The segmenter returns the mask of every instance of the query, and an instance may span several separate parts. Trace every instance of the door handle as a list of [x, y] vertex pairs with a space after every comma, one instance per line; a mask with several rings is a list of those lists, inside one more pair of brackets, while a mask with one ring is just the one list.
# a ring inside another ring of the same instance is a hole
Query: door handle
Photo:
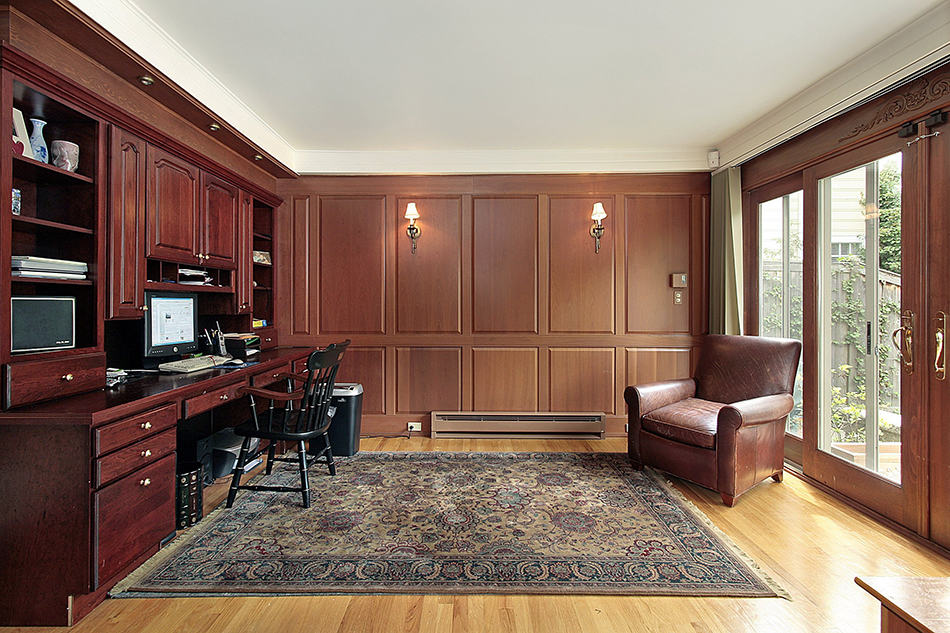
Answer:
[[908, 309], [901, 312], [901, 326], [892, 332], [891, 339], [894, 346], [897, 350], [903, 367], [907, 374], [913, 373], [914, 368], [913, 349], [913, 334], [915, 322], [915, 313]]
[[938, 311], [934, 319], [935, 323], [935, 348], [934, 367], [935, 375], [938, 380], [944, 380], [946, 376], [945, 330], [946, 326], [947, 314], [942, 311]]

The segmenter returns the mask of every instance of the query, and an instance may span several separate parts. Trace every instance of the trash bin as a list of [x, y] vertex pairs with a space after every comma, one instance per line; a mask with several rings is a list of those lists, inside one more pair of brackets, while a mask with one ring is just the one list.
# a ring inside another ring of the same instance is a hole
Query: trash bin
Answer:
[[359, 452], [359, 444], [363, 390], [362, 385], [358, 383], [335, 383], [331, 404], [336, 409], [328, 433], [332, 452], [334, 456], [351, 456]]

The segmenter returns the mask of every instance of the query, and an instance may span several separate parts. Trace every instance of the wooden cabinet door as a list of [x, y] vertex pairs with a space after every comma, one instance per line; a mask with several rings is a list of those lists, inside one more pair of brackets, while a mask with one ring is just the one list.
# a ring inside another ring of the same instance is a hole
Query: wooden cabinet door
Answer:
[[148, 221], [147, 256], [173, 262], [195, 264], [201, 262], [197, 256], [199, 252], [199, 169], [176, 156], [150, 145], [147, 149], [148, 187], [147, 210]]
[[236, 187], [208, 173], [201, 172], [201, 251], [205, 265], [221, 268], [235, 268], [237, 264], [239, 217], [239, 192]]
[[247, 192], [241, 191], [240, 196], [238, 240], [237, 267], [235, 284], [235, 310], [237, 314], [249, 314], [252, 310], [253, 278], [252, 252], [253, 240], [253, 198]]
[[110, 181], [108, 250], [109, 258], [107, 319], [138, 318], [143, 317], [145, 271], [146, 153], [146, 142], [118, 127], [112, 126], [110, 144]]

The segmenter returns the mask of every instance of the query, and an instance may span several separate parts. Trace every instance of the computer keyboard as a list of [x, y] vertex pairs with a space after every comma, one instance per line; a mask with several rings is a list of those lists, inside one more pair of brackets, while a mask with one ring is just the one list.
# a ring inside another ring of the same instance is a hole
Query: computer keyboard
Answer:
[[189, 373], [207, 369], [223, 365], [233, 360], [229, 357], [215, 356], [200, 356], [196, 357], [158, 364], [158, 369], [162, 371], [178, 373]]

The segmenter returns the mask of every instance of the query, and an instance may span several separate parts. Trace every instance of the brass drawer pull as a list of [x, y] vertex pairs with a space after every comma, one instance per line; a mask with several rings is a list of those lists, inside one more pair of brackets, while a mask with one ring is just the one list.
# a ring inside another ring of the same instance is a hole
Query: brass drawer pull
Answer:
[[220, 396], [220, 400], [224, 401], [229, 399], [229, 398], [228, 394], [223, 394]]
[[152, 428], [152, 423], [147, 421], [141, 424], [140, 423], [140, 428], [144, 430], [148, 430]]
[[151, 456], [153, 454], [152, 453], [149, 449], [145, 449], [147, 450], [141, 452], [141, 456], [144, 458], [147, 458]]
[[272, 342], [272, 338], [268, 337], [266, 339], [265, 337], [265, 342], [270, 343], [268, 342]]
[[71, 373], [67, 373], [61, 377], [61, 380], [68, 382], [70, 382], [74, 379], [74, 375]]
[[150, 485], [152, 481], [148, 478], [144, 478], [146, 479], [140, 480], [139, 484], [144, 487], [146, 487]]

